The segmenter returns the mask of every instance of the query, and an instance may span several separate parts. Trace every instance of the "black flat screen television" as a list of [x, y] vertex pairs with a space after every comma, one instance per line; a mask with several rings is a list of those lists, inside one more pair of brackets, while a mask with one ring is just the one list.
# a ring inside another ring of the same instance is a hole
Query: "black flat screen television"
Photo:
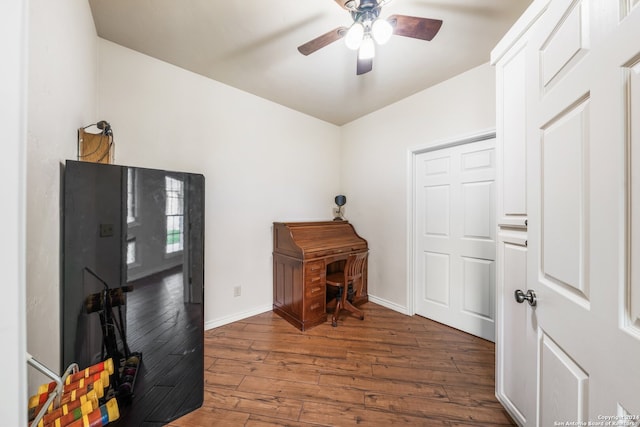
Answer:
[[108, 425], [129, 427], [165, 424], [201, 406], [204, 393], [204, 360], [203, 341], [204, 317], [204, 177], [199, 174], [67, 160], [64, 168], [63, 247], [63, 270], [61, 303], [62, 371], [71, 363], [77, 363], [81, 370], [111, 357], [116, 365], [105, 398], [117, 398], [121, 418]]

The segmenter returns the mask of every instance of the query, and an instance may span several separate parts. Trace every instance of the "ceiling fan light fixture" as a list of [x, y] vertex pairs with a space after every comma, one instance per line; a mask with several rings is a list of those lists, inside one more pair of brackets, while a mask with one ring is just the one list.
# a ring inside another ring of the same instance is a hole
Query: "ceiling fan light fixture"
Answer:
[[[392, 0], [334, 0], [339, 6], [347, 11], [353, 20], [350, 27], [340, 26], [305, 43], [297, 48], [300, 53], [306, 56], [342, 38], [349, 49], [357, 51], [358, 60], [356, 70], [356, 75], [362, 75], [371, 71], [375, 54], [376, 44], [382, 45], [387, 42], [391, 35], [396, 35], [420, 40], [431, 41], [439, 31], [443, 21], [439, 19], [424, 18], [406, 15], [393, 14], [386, 19], [380, 19], [382, 7]], [[639, 67], [634, 67], [635, 72]]]
[[375, 54], [375, 47], [373, 39], [367, 34], [362, 41], [358, 54], [358, 59], [362, 60], [374, 58]]
[[345, 44], [349, 49], [356, 50], [360, 47], [363, 41], [364, 31], [364, 26], [360, 23], [356, 22], [350, 27], [345, 36], [344, 41], [345, 39]]
[[386, 43], [390, 38], [393, 33], [393, 28], [391, 24], [387, 20], [383, 19], [376, 19], [373, 24], [371, 29], [371, 33], [373, 38], [377, 43], [381, 45]]
[[344, 7], [348, 10], [356, 10], [359, 6], [359, 1], [353, 0], [348, 0], [344, 2]]

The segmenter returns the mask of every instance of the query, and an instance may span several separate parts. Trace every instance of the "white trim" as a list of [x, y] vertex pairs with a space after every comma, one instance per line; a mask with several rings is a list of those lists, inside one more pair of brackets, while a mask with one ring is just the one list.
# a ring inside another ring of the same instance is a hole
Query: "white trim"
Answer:
[[[272, 304], [240, 313], [236, 313], [232, 315], [212, 320], [205, 322], [204, 329], [209, 330], [254, 316], [268, 312], [272, 310]], [[409, 315], [407, 308], [398, 304], [369, 294], [368, 299], [369, 301], [405, 315]]]
[[369, 301], [382, 306], [397, 312], [407, 315], [412, 315], [408, 311], [407, 307], [402, 306], [398, 304], [385, 299], [379, 298], [369, 294], [368, 299]]
[[3, 241], [5, 248], [0, 266], [3, 271], [5, 306], [0, 312], [0, 337], [3, 347], [3, 368], [0, 374], [0, 401], [0, 417], [3, 425], [26, 426], [26, 413], [28, 390], [27, 384], [26, 301], [26, 175], [28, 59], [28, 0], [19, 0], [0, 3], [0, 50], [4, 64], [0, 69], [0, 127], [3, 131], [3, 166], [0, 170], [1, 180], [8, 184], [4, 195], [5, 207], [0, 215], [0, 219], [4, 226]]
[[415, 284], [414, 271], [415, 245], [414, 241], [415, 231], [415, 190], [414, 186], [415, 162], [416, 156], [425, 152], [437, 150], [490, 139], [496, 137], [496, 128], [490, 128], [470, 134], [434, 141], [409, 148], [407, 152], [407, 232], [406, 230], [407, 254], [406, 270], [407, 276], [407, 286], [406, 293], [407, 297], [406, 306], [404, 313], [408, 315], [415, 315]]
[[248, 318], [257, 315], [267, 312], [272, 310], [272, 304], [266, 306], [260, 307], [247, 311], [239, 313], [235, 313], [232, 315], [212, 320], [205, 322], [204, 327], [205, 330], [213, 329], [221, 326]]
[[534, 0], [521, 16], [507, 32], [490, 53], [490, 64], [494, 65], [510, 50], [514, 43], [518, 41], [523, 34], [527, 32], [530, 28], [546, 10], [548, 5], [551, 0]]

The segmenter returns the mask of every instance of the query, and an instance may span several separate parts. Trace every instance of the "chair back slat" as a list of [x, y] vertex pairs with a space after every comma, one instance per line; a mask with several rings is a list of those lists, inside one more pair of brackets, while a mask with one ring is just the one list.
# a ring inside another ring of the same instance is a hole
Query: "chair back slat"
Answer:
[[344, 270], [345, 274], [345, 283], [353, 282], [355, 284], [356, 281], [361, 281], [364, 271], [366, 267], [366, 263], [368, 256], [368, 252], [360, 252], [362, 253], [350, 254], [346, 262]]

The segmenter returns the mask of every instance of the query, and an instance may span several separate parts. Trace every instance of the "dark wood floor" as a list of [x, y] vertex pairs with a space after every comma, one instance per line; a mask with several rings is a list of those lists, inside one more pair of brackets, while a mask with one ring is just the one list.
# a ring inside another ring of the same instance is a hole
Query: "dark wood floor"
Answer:
[[494, 397], [494, 344], [418, 316], [408, 317], [370, 302], [363, 305], [366, 320], [349, 317], [340, 321], [336, 329], [329, 322], [302, 333], [270, 311], [205, 332], [205, 390], [204, 405], [199, 409], [169, 424], [174, 427], [243, 426], [344, 426], [357, 425], [380, 426], [406, 425], [411, 426], [459, 426], [515, 425]]
[[133, 283], [133, 291], [127, 294], [127, 341], [130, 352], [142, 352], [142, 362], [135, 382], [134, 395], [129, 405], [120, 405], [121, 418], [108, 426], [121, 427], [153, 427], [165, 425], [168, 421], [186, 413], [200, 403], [201, 395], [197, 390], [202, 387], [202, 347], [203, 313], [201, 304], [188, 304], [183, 301], [182, 269], [178, 268], [163, 273], [151, 276]]

